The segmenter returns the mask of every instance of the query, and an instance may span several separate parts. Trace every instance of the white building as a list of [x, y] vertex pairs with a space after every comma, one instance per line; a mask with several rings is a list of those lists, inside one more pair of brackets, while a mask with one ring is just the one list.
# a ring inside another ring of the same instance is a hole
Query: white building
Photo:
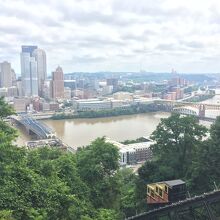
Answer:
[[146, 142], [130, 144], [126, 145], [120, 143], [116, 141], [109, 139], [111, 138], [106, 138], [106, 142], [109, 143], [113, 144], [115, 146], [119, 149], [120, 158], [120, 162], [119, 160], [121, 166], [131, 165], [145, 162], [146, 160], [150, 160], [152, 157], [152, 152], [150, 148], [150, 147], [154, 142], [149, 139], [146, 139]]
[[75, 100], [73, 101], [73, 105], [75, 108], [76, 109], [80, 111], [95, 111], [104, 110], [108, 110], [112, 108], [112, 104], [110, 100], [106, 100], [92, 99], [85, 99], [83, 100]]

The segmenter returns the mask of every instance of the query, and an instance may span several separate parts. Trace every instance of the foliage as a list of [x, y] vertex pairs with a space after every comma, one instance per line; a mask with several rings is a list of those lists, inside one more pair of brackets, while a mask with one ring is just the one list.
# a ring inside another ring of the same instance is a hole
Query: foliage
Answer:
[[197, 150], [202, 140], [202, 138], [206, 136], [207, 130], [204, 126], [198, 124], [196, 118], [192, 117], [183, 117], [177, 114], [173, 114], [167, 119], [162, 119], [157, 128], [152, 134], [151, 138], [156, 142], [151, 148], [153, 152], [154, 157], [163, 165], [163, 164], [170, 168], [174, 169], [174, 176], [178, 176], [182, 177], [186, 175], [188, 168], [192, 162], [192, 158], [194, 154]]
[[138, 138], [134, 140], [126, 140], [120, 143], [127, 145], [129, 144], [138, 143], [144, 142], [147, 140], [143, 137], [139, 137], [141, 138]]
[[123, 87], [119, 89], [119, 91], [126, 92], [134, 93], [135, 91], [135, 87], [133, 86], [123, 86]]
[[68, 114], [68, 115], [63, 113], [61, 114], [57, 114], [52, 116], [52, 119], [56, 120], [65, 119], [85, 118], [93, 118], [108, 117], [124, 115], [129, 115], [143, 113], [151, 112], [155, 111], [155, 106], [151, 104], [139, 104], [141, 105], [129, 106], [131, 107], [117, 108], [109, 110], [92, 111], [78, 112], [78, 114]]
[[193, 93], [191, 92], [196, 91], [200, 88], [199, 87], [198, 85], [193, 85], [195, 86], [188, 86], [188, 87], [184, 89], [184, 93]]
[[137, 206], [138, 202], [137, 199], [135, 186], [136, 186], [137, 177], [130, 168], [123, 168], [118, 173], [120, 181], [120, 209], [122, 214], [123, 212], [123, 219], [124, 219], [130, 216], [134, 216], [136, 214], [137, 210]]
[[220, 155], [220, 117], [217, 117], [216, 122], [211, 126], [210, 133], [210, 137], [208, 140], [204, 141], [202, 145], [198, 150], [195, 160], [193, 161], [193, 165], [191, 169], [190, 188], [195, 192], [199, 193], [208, 191], [212, 190], [216, 187], [214, 186], [220, 187], [220, 169], [219, 171], [220, 163], [220, 159], [219, 161]]
[[195, 118], [187, 116], [182, 116], [175, 114], [166, 119], [162, 119], [156, 130], [153, 133], [151, 138], [156, 142], [151, 148], [154, 156], [152, 161], [147, 161], [139, 170], [139, 177], [137, 189], [141, 211], [146, 210], [146, 204], [144, 204], [145, 195], [142, 193], [145, 185], [149, 183], [175, 179], [181, 179], [185, 180], [188, 186], [188, 189], [192, 195], [206, 192], [214, 189], [214, 181], [217, 186], [220, 186], [220, 173], [219, 169], [220, 165], [219, 159], [220, 155], [220, 119], [219, 117], [210, 129], [210, 137], [205, 139], [208, 130], [203, 126], [198, 124]]
[[100, 209], [98, 212], [97, 217], [96, 215], [96, 220], [114, 220], [118, 219], [118, 215], [114, 210]]
[[79, 170], [80, 176], [87, 184], [91, 190], [91, 197], [90, 199], [96, 208], [110, 208], [115, 205], [114, 202], [117, 201], [118, 189], [118, 178], [115, 174], [119, 167], [119, 156], [117, 148], [112, 145], [113, 144], [106, 143], [104, 138], [98, 138], [89, 146], [79, 151], [77, 155], [77, 166]]
[[0, 145], [4, 144], [9, 143], [16, 138], [16, 130], [9, 126], [4, 122], [4, 119], [16, 113], [14, 111], [9, 105], [4, 102], [4, 98], [2, 97], [0, 97]]
[[0, 213], [0, 220], [14, 220], [14, 218], [12, 216], [12, 211], [6, 210], [1, 210]]
[[2, 120], [7, 117], [16, 113], [14, 111], [12, 108], [12, 107], [5, 103], [4, 98], [2, 97], [0, 97], [0, 116], [1, 120]]
[[[118, 212], [112, 209], [117, 202], [118, 190], [118, 178], [116, 174], [118, 169], [118, 151], [112, 144], [106, 144], [104, 138], [96, 140], [87, 149], [79, 151], [76, 155], [71, 153], [45, 148], [30, 151], [25, 149], [14, 146], [11, 142], [14, 137], [14, 130], [3, 119], [14, 112], [2, 101], [2, 110], [4, 107], [4, 113], [0, 120], [0, 136], [1, 140], [0, 147], [0, 219], [20, 219], [24, 220], [35, 219], [33, 220], [54, 219], [76, 220], [85, 219], [117, 219]], [[86, 174], [91, 172], [98, 175], [93, 180], [92, 185]], [[93, 196], [96, 192], [99, 195], [95, 198]], [[100, 209], [96, 209], [96, 205], [100, 207]]]
[[148, 161], [141, 167], [136, 175], [129, 169], [119, 169], [119, 156], [118, 149], [111, 144], [105, 142], [105, 138], [98, 138], [88, 146], [80, 149], [74, 154], [52, 149], [44, 148], [29, 151], [25, 149], [16, 147], [12, 143], [15, 137], [16, 132], [3, 120], [14, 112], [0, 98], [0, 105], [4, 111], [0, 117], [0, 219], [12, 220], [17, 219], [30, 220], [120, 220], [147, 210], [145, 199], [146, 195], [146, 184], [148, 183], [180, 178], [186, 181], [191, 194], [204, 192], [214, 189], [214, 183], [220, 187], [220, 161], [220, 116], [210, 129], [210, 137], [206, 137], [207, 129], [197, 123], [196, 119], [188, 116], [184, 117], [174, 114], [166, 119], [162, 119], [151, 137], [155, 142], [151, 149], [154, 157], [152, 161]]

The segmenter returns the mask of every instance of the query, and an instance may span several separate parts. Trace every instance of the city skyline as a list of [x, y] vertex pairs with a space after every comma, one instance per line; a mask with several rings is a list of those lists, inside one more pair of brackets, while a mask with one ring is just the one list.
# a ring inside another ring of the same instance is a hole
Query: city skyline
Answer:
[[56, 66], [61, 65], [65, 73], [79, 71], [85, 72], [108, 71], [138, 71], [142, 69], [151, 72], [170, 72], [173, 67], [179, 72], [190, 73], [218, 73], [220, 70], [220, 64], [218, 60], [220, 56], [220, 3], [216, 0], [207, 1], [203, 0], [181, 1], [167, 0], [163, 1], [141, 0], [137, 3], [132, 0], [124, 1], [108, 0], [104, 2], [100, 0], [88, 1], [89, 0], [75, 1], [66, 1], [61, 3], [58, 1], [31, 1], [27, 0], [23, 1], [6, 1], [0, 0], [0, 30], [1, 34], [0, 41], [0, 62], [6, 61], [10, 62], [17, 73], [20, 74], [20, 67], [19, 54], [21, 45], [37, 45], [45, 50], [47, 54], [48, 66], [48, 73], [51, 73]]

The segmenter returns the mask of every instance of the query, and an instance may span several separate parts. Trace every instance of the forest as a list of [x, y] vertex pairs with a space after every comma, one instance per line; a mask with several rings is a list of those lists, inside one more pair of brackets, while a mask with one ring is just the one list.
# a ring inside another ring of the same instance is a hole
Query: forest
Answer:
[[52, 119], [57, 120], [68, 119], [87, 118], [93, 118], [110, 117], [124, 115], [128, 115], [139, 114], [143, 113], [152, 112], [156, 110], [155, 105], [151, 104], [139, 104], [141, 105], [128, 106], [121, 108], [116, 108], [107, 110], [91, 111], [93, 110], [85, 111], [79, 111], [75, 114], [71, 114], [59, 113], [52, 116]]
[[0, 219], [9, 220], [19, 219], [26, 220], [94, 220], [120, 220], [148, 210], [146, 202], [146, 184], [159, 181], [177, 179], [183, 179], [191, 196], [214, 190], [215, 185], [220, 186], [220, 118], [208, 129], [198, 123], [196, 119], [192, 117], [175, 114], [166, 119], [162, 119], [151, 137], [156, 143], [150, 147], [153, 153], [153, 160], [145, 162], [136, 174], [130, 169], [119, 167], [119, 153], [116, 147], [106, 142], [104, 137], [97, 138], [88, 146], [78, 149], [77, 154], [46, 148], [31, 150], [17, 147], [14, 143], [18, 132], [7, 124], [4, 119], [15, 112], [0, 98], [0, 214]]

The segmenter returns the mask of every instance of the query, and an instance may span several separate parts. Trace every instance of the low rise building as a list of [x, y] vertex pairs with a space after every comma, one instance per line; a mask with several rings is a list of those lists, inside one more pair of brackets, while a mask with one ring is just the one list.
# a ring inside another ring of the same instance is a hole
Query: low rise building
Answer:
[[64, 99], [71, 99], [71, 89], [69, 87], [65, 87], [64, 90]]
[[24, 98], [15, 98], [13, 102], [14, 103], [13, 106], [15, 110], [17, 113], [21, 113], [26, 112], [28, 103], [27, 104], [27, 100]]
[[104, 86], [101, 91], [101, 94], [104, 96], [109, 95], [113, 93], [113, 86], [111, 85], [106, 85], [108, 86]]
[[106, 142], [109, 143], [113, 144], [115, 146], [119, 149], [120, 159], [120, 164], [121, 166], [132, 165], [139, 163], [142, 163], [148, 160], [152, 159], [152, 152], [150, 148], [150, 147], [154, 142], [149, 139], [146, 138], [146, 142], [130, 144], [126, 145], [116, 141], [109, 139], [111, 138], [106, 138]]
[[95, 111], [104, 110], [108, 110], [112, 108], [112, 104], [110, 100], [104, 100], [94, 99], [90, 99], [88, 100], [74, 100], [73, 103], [74, 108], [79, 111]]
[[117, 100], [131, 100], [129, 101], [133, 100], [133, 94], [128, 92], [118, 92], [113, 94], [113, 98]]
[[40, 110], [44, 112], [45, 111], [50, 111], [50, 104], [46, 102], [41, 102], [40, 105]]
[[59, 109], [59, 104], [55, 102], [53, 102], [49, 104], [50, 111], [58, 111]]

